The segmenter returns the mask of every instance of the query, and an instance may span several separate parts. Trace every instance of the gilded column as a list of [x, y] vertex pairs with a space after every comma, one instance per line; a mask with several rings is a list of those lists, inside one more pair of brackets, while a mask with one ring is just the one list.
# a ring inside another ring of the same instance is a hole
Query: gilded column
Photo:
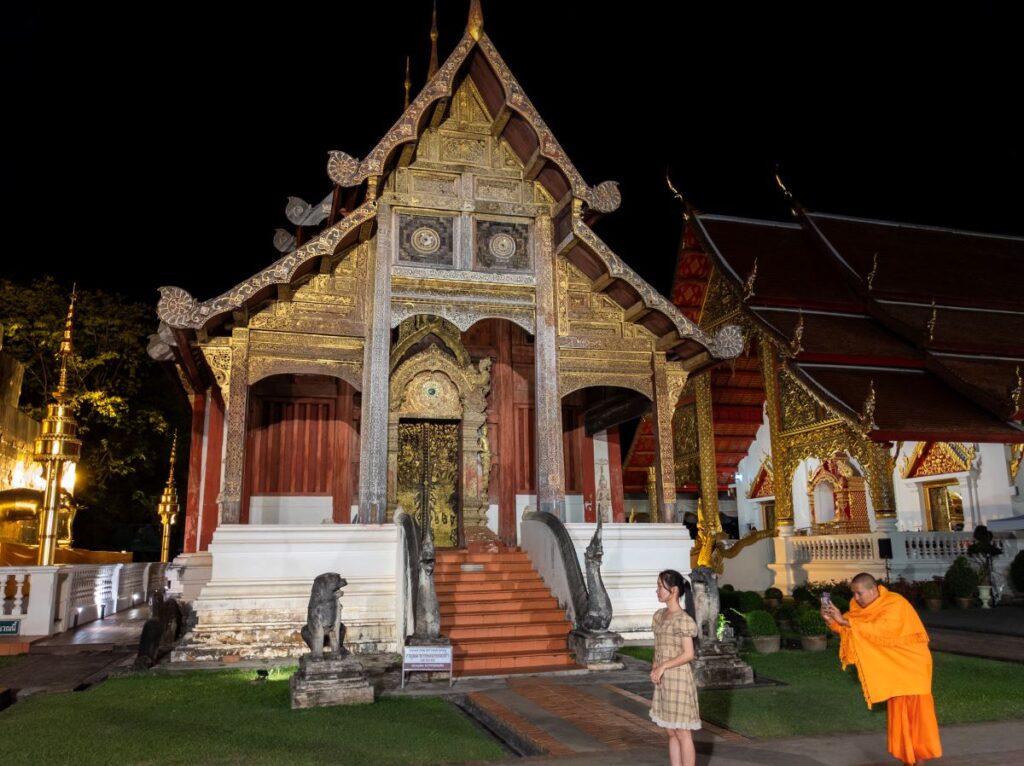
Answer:
[[676, 490], [675, 477], [674, 444], [672, 432], [672, 420], [675, 401], [670, 394], [666, 370], [665, 353], [653, 353], [652, 357], [653, 375], [653, 421], [656, 451], [655, 460], [655, 472], [658, 509], [652, 508], [651, 521], [673, 522], [675, 518]]
[[865, 439], [866, 443], [864, 448], [867, 454], [866, 480], [877, 527], [880, 531], [896, 531], [897, 519], [893, 479], [894, 461], [888, 446]]
[[239, 524], [241, 513], [241, 499], [244, 464], [246, 419], [248, 403], [248, 341], [249, 329], [236, 327], [232, 332], [231, 347], [231, 361], [227, 389], [224, 393], [226, 427], [223, 484], [218, 501], [221, 524]]
[[701, 497], [705, 518], [710, 520], [713, 530], [718, 528], [719, 512], [717, 480], [718, 482], [716, 459], [712, 402], [711, 379], [710, 372], [705, 372], [692, 379], [695, 396], [700, 470], [700, 481]]
[[537, 498], [538, 510], [552, 513], [565, 521], [563, 440], [558, 366], [557, 305], [553, 245], [553, 228], [551, 218], [543, 214], [537, 220], [536, 300], [535, 372], [536, 464]]
[[786, 452], [782, 435], [782, 415], [779, 394], [779, 371], [775, 350], [771, 344], [763, 335], [759, 335], [759, 346], [758, 350], [766, 396], [766, 406], [774, 473], [775, 511], [776, 527], [782, 535], [792, 534], [794, 521], [793, 516], [792, 478], [795, 467]]
[[377, 216], [378, 228], [373, 257], [367, 260], [371, 271], [369, 294], [367, 298], [367, 336], [364, 348], [361, 415], [359, 483], [359, 520], [363, 523], [383, 523], [387, 507], [388, 465], [389, 365], [391, 330], [391, 264], [393, 225], [390, 204], [380, 203]]

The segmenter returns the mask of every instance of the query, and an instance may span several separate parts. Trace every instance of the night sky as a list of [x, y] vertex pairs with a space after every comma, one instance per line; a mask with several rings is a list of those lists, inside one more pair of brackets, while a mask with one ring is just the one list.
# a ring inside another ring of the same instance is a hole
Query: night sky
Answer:
[[[978, 6], [940, 10], [933, 5], [787, 3], [782, 8], [715, 3], [715, 11], [692, 4], [484, 0], [485, 29], [588, 183], [619, 180], [624, 204], [596, 230], [624, 259], [664, 292], [668, 290], [680, 225], [678, 209], [663, 185], [666, 165], [690, 202], [706, 212], [787, 220], [787, 209], [771, 177], [776, 161], [802, 204], [814, 210], [1024, 236], [1024, 211], [1019, 24], [1004, 11]], [[326, 12], [301, 3], [272, 15], [144, 4], [117, 12], [92, 5], [72, 11], [5, 9], [0, 23], [4, 62], [3, 258], [0, 275], [22, 278], [48, 272], [65, 281], [113, 289], [156, 306], [158, 285], [180, 285], [201, 300], [212, 297], [266, 266], [278, 256], [271, 243], [289, 194], [317, 202], [331, 190], [324, 166], [330, 148], [363, 157], [401, 114], [405, 57], [411, 54], [414, 93], [426, 77], [430, 0], [391, 3], [336, 3]], [[452, 50], [465, 25], [467, 0], [440, 0], [441, 58]]]

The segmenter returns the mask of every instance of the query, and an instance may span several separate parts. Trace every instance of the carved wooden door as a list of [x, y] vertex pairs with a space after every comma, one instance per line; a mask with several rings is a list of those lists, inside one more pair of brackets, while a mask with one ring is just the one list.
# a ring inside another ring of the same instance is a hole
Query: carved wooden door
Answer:
[[398, 466], [398, 502], [407, 513], [415, 519], [418, 525], [430, 523], [436, 547], [457, 547], [459, 543], [459, 480], [460, 474], [459, 423], [450, 421], [402, 420], [399, 425]]

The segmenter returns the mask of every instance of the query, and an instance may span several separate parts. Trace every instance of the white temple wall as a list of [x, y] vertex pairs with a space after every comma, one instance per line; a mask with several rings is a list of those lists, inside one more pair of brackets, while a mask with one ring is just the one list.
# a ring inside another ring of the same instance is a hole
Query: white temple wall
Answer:
[[750, 525], [762, 530], [764, 524], [761, 503], [748, 498], [747, 496], [761, 466], [764, 456], [771, 456], [770, 430], [767, 421], [767, 417], [763, 410], [762, 423], [746, 455], [737, 466], [736, 487], [736, 495], [739, 525], [741, 536], [749, 530]]

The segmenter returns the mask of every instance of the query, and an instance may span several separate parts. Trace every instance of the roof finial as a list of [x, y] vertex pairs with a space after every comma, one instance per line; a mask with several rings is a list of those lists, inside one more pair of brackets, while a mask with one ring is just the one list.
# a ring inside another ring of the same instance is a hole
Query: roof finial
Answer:
[[863, 405], [862, 412], [860, 416], [860, 423], [865, 430], [877, 430], [878, 427], [874, 420], [874, 416], [876, 407], [876, 393], [873, 378], [869, 383], [869, 391]]
[[751, 270], [745, 280], [744, 289], [743, 301], [746, 302], [756, 294], [754, 288], [758, 270], [758, 258], [755, 256]]
[[408, 110], [410, 102], [411, 79], [410, 74], [410, 57], [407, 55], [404, 88], [405, 93], [404, 100], [404, 109]]
[[1013, 412], [1011, 417], [1016, 415], [1024, 405], [1024, 377], [1022, 377], [1022, 368], [1018, 364], [1015, 371], [1016, 383], [1015, 387], [1011, 391], [1011, 400], [1013, 407]]
[[71, 297], [67, 312], [63, 334], [58, 353], [60, 360], [60, 370], [57, 390], [53, 393], [58, 402], [63, 402], [66, 395], [67, 385], [67, 369], [68, 361], [72, 353], [72, 334], [74, 315], [74, 309], [76, 298], [76, 285], [73, 285]]
[[803, 351], [802, 343], [802, 339], [804, 331], [804, 316], [803, 318], [802, 308], [799, 312], [798, 322], [795, 328], [793, 336], [790, 342], [790, 350], [795, 357]]
[[684, 220], [688, 222], [697, 215], [699, 211], [691, 205], [675, 187], [670, 177], [669, 168], [666, 166], [666, 173], [665, 177], [667, 185], [673, 196], [673, 198], [679, 201], [683, 207], [683, 214]]
[[937, 323], [937, 309], [935, 299], [933, 298], [931, 306], [931, 314], [929, 319], [926, 324], [928, 332], [928, 341], [929, 343], [933, 342], [935, 330]]
[[432, 24], [430, 33], [431, 47], [430, 58], [427, 76], [428, 83], [433, 77], [439, 69], [437, 42], [439, 37], [437, 22], [437, 5], [436, 0], [434, 0], [432, 18]]
[[867, 287], [870, 292], [873, 288], [873, 283], [877, 274], [878, 264], [878, 253], [877, 251], [873, 253], [872, 267], [867, 276]]
[[777, 184], [782, 191], [789, 204], [791, 214], [795, 217], [799, 217], [799, 212], [801, 208], [800, 204], [796, 200], [794, 196], [786, 186], [781, 177], [781, 173], [780, 164], [776, 163], [774, 176]]
[[481, 0], [471, 0], [469, 15], [467, 26], [467, 30], [474, 40], [479, 40], [483, 33], [484, 23], [481, 4]]
[[174, 470], [176, 462], [177, 439], [178, 433], [175, 429], [173, 436], [169, 462], [169, 474], [166, 486], [168, 488], [174, 488]]

